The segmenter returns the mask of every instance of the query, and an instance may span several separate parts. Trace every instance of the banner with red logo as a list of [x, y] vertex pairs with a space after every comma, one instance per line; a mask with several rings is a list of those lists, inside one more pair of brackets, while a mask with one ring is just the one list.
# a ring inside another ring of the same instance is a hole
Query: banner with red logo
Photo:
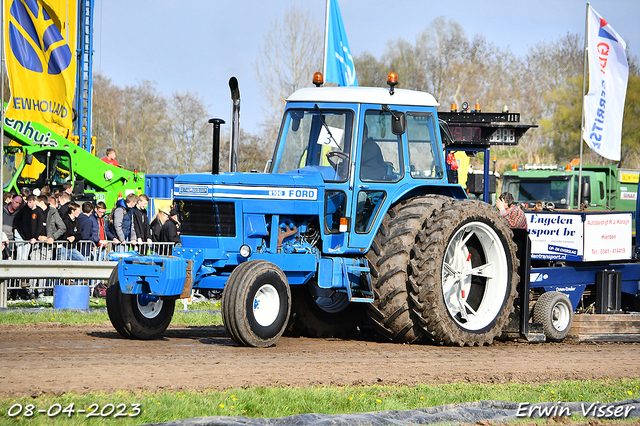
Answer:
[[626, 44], [618, 34], [594, 9], [589, 6], [587, 43], [588, 49], [589, 79], [589, 91], [584, 100], [584, 139], [591, 149], [600, 155], [611, 160], [619, 161], [621, 156], [621, 145], [623, 114], [629, 70], [625, 52]]
[[67, 129], [72, 127], [72, 111], [76, 77], [76, 65], [75, 56], [77, 8], [76, 0], [4, 0], [4, 26], [5, 54], [12, 97], [6, 114], [7, 118], [25, 121], [33, 121], [45, 124], [54, 123]]

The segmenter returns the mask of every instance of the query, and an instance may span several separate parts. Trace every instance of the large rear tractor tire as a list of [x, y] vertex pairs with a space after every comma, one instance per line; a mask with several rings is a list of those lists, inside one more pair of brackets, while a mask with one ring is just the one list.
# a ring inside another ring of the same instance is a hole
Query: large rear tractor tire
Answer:
[[126, 294], [121, 291], [118, 278], [118, 267], [115, 267], [109, 279], [106, 297], [108, 315], [112, 324], [118, 333], [124, 337], [133, 339], [148, 340], [161, 337], [171, 322], [176, 303], [172, 300], [163, 300], [156, 296], [145, 294]]
[[283, 333], [288, 322], [291, 308], [291, 294], [287, 278], [281, 269], [273, 263], [263, 260], [250, 260], [237, 266], [231, 274], [224, 288], [221, 307], [223, 320], [226, 330], [234, 342], [241, 346], [258, 347], [268, 347], [273, 345]]
[[345, 338], [355, 331], [365, 315], [367, 307], [365, 303], [353, 303], [349, 301], [346, 293], [335, 292], [332, 297], [315, 297], [311, 294], [310, 285], [291, 287], [292, 301], [292, 309], [285, 335], [293, 337], [300, 337], [325, 338], [330, 337]]
[[561, 342], [568, 334], [572, 326], [573, 314], [573, 309], [569, 298], [563, 293], [554, 291], [550, 291], [541, 295], [534, 306], [533, 313], [533, 323], [542, 323], [544, 333], [548, 341]]
[[469, 346], [489, 344], [500, 334], [514, 308], [514, 300], [517, 294], [519, 260], [516, 256], [516, 246], [513, 240], [513, 234], [507, 223], [491, 205], [475, 200], [458, 200], [452, 199], [444, 203], [417, 235], [411, 253], [410, 278], [410, 304], [414, 314], [424, 326], [426, 336], [435, 343], [450, 345]]
[[441, 196], [430, 195], [406, 200], [392, 207], [387, 213], [367, 255], [370, 268], [375, 300], [370, 306], [368, 313], [378, 332], [394, 341], [411, 343], [420, 340], [423, 336], [423, 330], [420, 322], [415, 321], [409, 296], [409, 281], [411, 254], [412, 248], [421, 229], [431, 227], [431, 216], [443, 206], [449, 199]]

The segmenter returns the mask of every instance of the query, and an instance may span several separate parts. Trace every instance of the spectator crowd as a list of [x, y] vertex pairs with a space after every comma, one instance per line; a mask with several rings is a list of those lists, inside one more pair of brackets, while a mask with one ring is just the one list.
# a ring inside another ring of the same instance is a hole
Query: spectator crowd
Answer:
[[149, 201], [148, 195], [130, 194], [118, 200], [108, 216], [106, 204], [102, 201], [94, 202], [90, 201], [76, 202], [73, 195], [73, 186], [70, 182], [65, 184], [60, 192], [52, 194], [48, 187], [42, 188], [37, 195], [24, 188], [21, 194], [4, 191], [3, 198], [2, 250], [3, 259], [103, 260], [108, 250], [100, 250], [108, 245], [111, 251], [124, 251], [125, 246], [135, 244], [172, 243], [180, 245], [178, 213], [175, 208], [162, 207], [150, 222], [146, 211]]

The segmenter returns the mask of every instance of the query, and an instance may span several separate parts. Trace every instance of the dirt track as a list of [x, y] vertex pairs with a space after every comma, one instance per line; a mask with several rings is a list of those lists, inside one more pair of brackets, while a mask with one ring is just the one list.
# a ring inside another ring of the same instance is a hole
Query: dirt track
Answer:
[[612, 378], [637, 378], [640, 370], [640, 344], [609, 343], [601, 344], [534, 344], [511, 342], [498, 342], [491, 346], [467, 348], [393, 344], [369, 338], [357, 340], [281, 338], [275, 347], [264, 349], [240, 348], [227, 337], [223, 326], [199, 327], [171, 326], [161, 341], [137, 341], [121, 338], [108, 322], [102, 324], [68, 325], [53, 323], [20, 326], [0, 324], [0, 352], [3, 366], [0, 370], [0, 396], [34, 395], [52, 393], [130, 390], [179, 390], [279, 385], [283, 386], [396, 384], [405, 385], [460, 382], [499, 383], [513, 382], [532, 383], [566, 379], [573, 380]]

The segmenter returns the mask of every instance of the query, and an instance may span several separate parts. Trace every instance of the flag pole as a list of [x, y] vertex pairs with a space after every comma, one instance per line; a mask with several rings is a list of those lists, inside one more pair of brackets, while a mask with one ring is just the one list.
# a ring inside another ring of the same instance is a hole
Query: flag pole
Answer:
[[327, 80], [326, 79], [326, 69], [327, 65], [326, 63], [328, 44], [328, 40], [329, 18], [329, 14], [330, 0], [326, 0], [325, 15], [325, 22], [324, 41], [323, 64], [322, 72], [323, 74], [323, 79]]
[[586, 94], [587, 75], [588, 67], [588, 52], [589, 44], [588, 46], [589, 32], [589, 16], [590, 4], [588, 1], [586, 9], [585, 39], [583, 77], [583, 85], [581, 121], [579, 165], [578, 195], [578, 208], [582, 206], [581, 200], [582, 194], [582, 173], [584, 134], [585, 120], [584, 101]]

